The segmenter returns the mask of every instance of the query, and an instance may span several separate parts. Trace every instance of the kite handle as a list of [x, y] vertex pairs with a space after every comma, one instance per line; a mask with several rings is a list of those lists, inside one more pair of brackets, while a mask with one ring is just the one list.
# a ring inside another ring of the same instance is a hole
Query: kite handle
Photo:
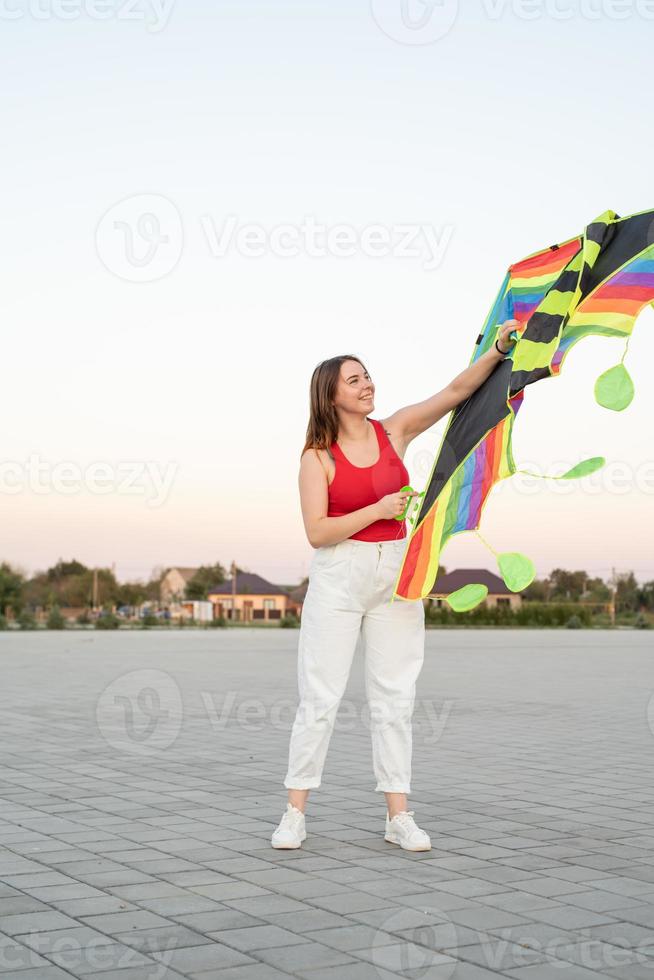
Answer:
[[[394, 519], [401, 521], [405, 519], [413, 503], [415, 503], [416, 511], [420, 505], [420, 501], [409, 498], [403, 512], [399, 515], [395, 515]], [[408, 492], [416, 494], [416, 492], [410, 485], [406, 485], [401, 488], [399, 492]], [[425, 491], [417, 493], [417, 498], [424, 496]], [[409, 520], [413, 520], [410, 517]]]

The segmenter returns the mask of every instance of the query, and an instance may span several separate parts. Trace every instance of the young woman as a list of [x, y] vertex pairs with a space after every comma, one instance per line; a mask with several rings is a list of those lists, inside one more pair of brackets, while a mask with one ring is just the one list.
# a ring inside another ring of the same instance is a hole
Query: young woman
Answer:
[[406, 522], [395, 519], [404, 512], [411, 494], [399, 492], [411, 480], [402, 459], [410, 442], [470, 396], [485, 380], [513, 346], [508, 334], [517, 324], [508, 320], [501, 328], [495, 346], [453, 379], [449, 385], [424, 401], [402, 408], [382, 421], [369, 418], [374, 408], [375, 387], [363, 363], [354, 355], [341, 355], [319, 363], [312, 375], [310, 390], [310, 419], [300, 465], [299, 484], [303, 520], [309, 543], [317, 549], [309, 570], [309, 584], [302, 610], [298, 657], [299, 703], [290, 738], [288, 766], [284, 784], [288, 791], [287, 808], [270, 841], [275, 848], [298, 848], [306, 837], [304, 812], [309, 790], [319, 786], [338, 707], [346, 686], [359, 634], [363, 638], [366, 692], [369, 708], [376, 791], [384, 792], [387, 804], [385, 839], [411, 851], [431, 849], [428, 833], [417, 827], [406, 804], [410, 788], [412, 737], [411, 721], [416, 683], [424, 657], [424, 602], [391, 599], [407, 541]]

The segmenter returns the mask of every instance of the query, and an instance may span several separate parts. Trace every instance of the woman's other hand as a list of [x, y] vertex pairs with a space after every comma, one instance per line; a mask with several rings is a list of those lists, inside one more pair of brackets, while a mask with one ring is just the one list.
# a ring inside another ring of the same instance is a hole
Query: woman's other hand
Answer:
[[406, 508], [410, 498], [418, 495], [418, 491], [398, 491], [381, 497], [377, 504], [380, 515], [380, 519], [388, 519], [397, 517], [403, 513]]
[[497, 343], [503, 354], [509, 354], [515, 345], [516, 341], [509, 336], [512, 331], [520, 332], [521, 328], [519, 322], [515, 318], [504, 322], [499, 329], [497, 337]]

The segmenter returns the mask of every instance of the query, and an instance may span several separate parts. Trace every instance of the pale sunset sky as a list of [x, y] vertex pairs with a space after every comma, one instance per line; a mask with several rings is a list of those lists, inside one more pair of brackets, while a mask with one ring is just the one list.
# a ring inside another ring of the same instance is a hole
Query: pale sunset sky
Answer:
[[[32, 573], [65, 558], [115, 568], [120, 580], [149, 577], [155, 567], [232, 562], [277, 583], [295, 584], [306, 574], [313, 552], [304, 534], [296, 479], [308, 417], [308, 382], [317, 361], [347, 351], [363, 357], [377, 386], [373, 419], [431, 395], [463, 369], [509, 262], [575, 234], [607, 208], [624, 215], [654, 207], [651, 107], [654, 3], [600, 0], [465, 0], [303, 0], [137, 0], [3, 0], [1, 8], [3, 171], [2, 414], [0, 558]], [[647, 309], [636, 325], [625, 362], [636, 384], [636, 398], [624, 413], [609, 413], [593, 401], [594, 379], [621, 358], [623, 344], [595, 337], [577, 344], [559, 376], [530, 386], [515, 426], [514, 455], [519, 466], [557, 474], [587, 456], [606, 455], [608, 468], [577, 484], [507, 481], [492, 493], [480, 529], [495, 548], [529, 554], [542, 577], [554, 567], [583, 568], [602, 577], [632, 568], [641, 581], [654, 579], [653, 310]], [[423, 490], [446, 420], [411, 443], [405, 459], [414, 487]], [[455, 538], [442, 555], [445, 567], [494, 567], [493, 559], [474, 534]]]

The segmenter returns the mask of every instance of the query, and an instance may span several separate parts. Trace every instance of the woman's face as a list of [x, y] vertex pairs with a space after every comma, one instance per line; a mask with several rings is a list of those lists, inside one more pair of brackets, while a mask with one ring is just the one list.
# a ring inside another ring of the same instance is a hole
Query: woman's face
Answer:
[[334, 405], [351, 412], [359, 412], [366, 417], [374, 409], [374, 399], [375, 387], [366, 369], [356, 360], [347, 360], [341, 365], [339, 378], [335, 394]]

